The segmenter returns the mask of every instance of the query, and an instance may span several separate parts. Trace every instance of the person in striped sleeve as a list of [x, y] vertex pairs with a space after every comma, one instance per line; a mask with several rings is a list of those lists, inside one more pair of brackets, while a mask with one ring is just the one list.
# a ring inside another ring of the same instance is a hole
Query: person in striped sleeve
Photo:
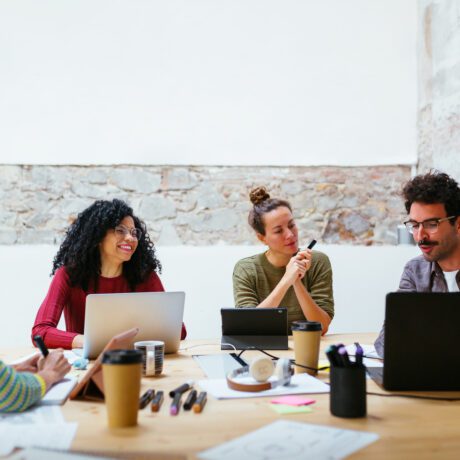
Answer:
[[55, 350], [50, 352], [46, 359], [37, 354], [30, 358], [20, 363], [13, 365], [7, 365], [0, 360], [0, 412], [20, 412], [25, 410], [38, 402], [52, 385], [62, 379], [70, 371], [70, 365], [64, 356], [62, 350]]

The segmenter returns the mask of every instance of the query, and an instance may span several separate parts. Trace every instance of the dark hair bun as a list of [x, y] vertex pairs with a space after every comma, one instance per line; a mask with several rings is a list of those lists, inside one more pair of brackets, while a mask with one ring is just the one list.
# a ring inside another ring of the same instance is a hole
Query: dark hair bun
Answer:
[[249, 195], [250, 199], [250, 200], [253, 204], [255, 206], [270, 198], [270, 196], [267, 192], [265, 188], [266, 187], [257, 187], [252, 190], [251, 190]]

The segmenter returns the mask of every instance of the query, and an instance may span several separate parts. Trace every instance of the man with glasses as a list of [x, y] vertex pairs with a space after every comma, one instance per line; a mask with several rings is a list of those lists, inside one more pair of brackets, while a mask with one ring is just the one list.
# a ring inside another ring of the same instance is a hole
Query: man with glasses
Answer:
[[[460, 292], [460, 188], [457, 182], [446, 174], [437, 172], [431, 172], [427, 174], [416, 176], [405, 185], [402, 192], [408, 217], [404, 223], [407, 229], [413, 236], [415, 242], [422, 251], [421, 255], [409, 261], [405, 267], [400, 282], [399, 291], [428, 292]], [[383, 327], [375, 343], [376, 352], [383, 357], [384, 331]]]

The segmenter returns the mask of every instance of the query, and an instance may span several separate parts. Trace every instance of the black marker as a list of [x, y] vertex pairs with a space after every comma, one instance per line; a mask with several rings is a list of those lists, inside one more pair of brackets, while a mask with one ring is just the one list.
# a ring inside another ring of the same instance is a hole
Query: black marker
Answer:
[[188, 390], [193, 387], [194, 382], [192, 381], [187, 381], [187, 382], [173, 390], [169, 392], [169, 396], [173, 398], [177, 394], [182, 394]]
[[40, 335], [35, 335], [33, 338], [34, 341], [36, 345], [40, 350], [44, 358], [48, 357], [49, 351]]
[[[309, 244], [307, 247], [307, 249], [313, 249], [314, 245], [315, 246], [317, 242], [317, 240], [313, 239]], [[304, 249], [299, 249], [294, 255], [294, 256], [298, 254], [299, 252], [303, 250]]]
[[196, 390], [192, 390], [188, 395], [186, 400], [183, 405], [184, 410], [190, 410], [194, 404], [197, 398], [197, 392]]
[[148, 389], [141, 397], [139, 403], [139, 409], [144, 409], [149, 403], [153, 398], [155, 394], [155, 390], [151, 389]]
[[314, 249], [312, 248], [316, 245], [317, 241], [314, 239], [313, 239], [308, 246], [307, 249]]

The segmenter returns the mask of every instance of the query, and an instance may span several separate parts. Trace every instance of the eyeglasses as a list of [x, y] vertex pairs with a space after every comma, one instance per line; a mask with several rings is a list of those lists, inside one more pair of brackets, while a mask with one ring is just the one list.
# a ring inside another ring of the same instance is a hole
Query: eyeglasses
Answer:
[[124, 226], [120, 225], [114, 228], [114, 232], [117, 238], [121, 240], [125, 238], [129, 233], [133, 239], [139, 240], [142, 236], [142, 231], [138, 228], [128, 228]]
[[459, 216], [449, 216], [451, 217], [441, 218], [428, 219], [422, 222], [413, 221], [411, 220], [404, 222], [404, 224], [409, 233], [413, 234], [413, 233], [418, 231], [421, 225], [426, 232], [431, 233], [435, 233], [438, 229], [440, 223], [454, 219]]

